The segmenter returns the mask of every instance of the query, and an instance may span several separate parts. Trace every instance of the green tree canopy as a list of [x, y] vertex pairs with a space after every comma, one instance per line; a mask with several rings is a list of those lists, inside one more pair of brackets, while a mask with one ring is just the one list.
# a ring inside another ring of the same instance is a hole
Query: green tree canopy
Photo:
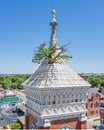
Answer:
[[15, 123], [11, 124], [11, 130], [20, 130], [21, 126], [20, 123]]
[[18, 75], [10, 76], [6, 76], [2, 77], [1, 75], [0, 80], [0, 85], [4, 86], [2, 87], [6, 89], [11, 89], [11, 88], [15, 89], [19, 87], [17, 86], [19, 86], [28, 78], [29, 78], [30, 75], [26, 75], [28, 74], [24, 75]]
[[104, 75], [93, 75], [89, 76], [89, 80], [88, 78], [89, 83], [93, 86], [91, 87], [99, 87], [104, 86]]

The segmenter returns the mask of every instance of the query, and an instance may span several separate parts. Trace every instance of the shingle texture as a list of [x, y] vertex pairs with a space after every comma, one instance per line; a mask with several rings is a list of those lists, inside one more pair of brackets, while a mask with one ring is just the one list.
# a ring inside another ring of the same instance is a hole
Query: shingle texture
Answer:
[[55, 87], [79, 87], [84, 86], [82, 87], [86, 86], [90, 87], [91, 85], [81, 77], [75, 72], [73, 70], [65, 60], [63, 60], [59, 63], [48, 64], [48, 62], [46, 61], [43, 62], [35, 72], [23, 85], [23, 86], [34, 87], [42, 88]]

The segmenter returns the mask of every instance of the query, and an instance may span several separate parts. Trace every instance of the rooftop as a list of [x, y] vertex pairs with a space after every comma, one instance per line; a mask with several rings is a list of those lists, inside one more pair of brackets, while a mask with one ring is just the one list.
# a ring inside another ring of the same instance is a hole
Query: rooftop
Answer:
[[[49, 64], [48, 59], [44, 60], [43, 62], [31, 77], [25, 82], [23, 84], [24, 87], [42, 88], [52, 88], [69, 87], [89, 87], [92, 86], [75, 72], [73, 70], [69, 65], [66, 60], [61, 59], [59, 62], [57, 59], [57, 63], [55, 63]], [[59, 46], [58, 48], [58, 43], [56, 33], [56, 27], [58, 24], [55, 17], [56, 11], [54, 10], [52, 10], [52, 19], [50, 23], [50, 26], [52, 26], [52, 30], [50, 42], [50, 46], [55, 46], [57, 47], [57, 51], [53, 56], [53, 58], [55, 54], [59, 51], [60, 51]]]
[[23, 100], [17, 97], [7, 97], [9, 98], [4, 98], [0, 100], [0, 103], [9, 103], [7, 102], [12, 103], [21, 102]]

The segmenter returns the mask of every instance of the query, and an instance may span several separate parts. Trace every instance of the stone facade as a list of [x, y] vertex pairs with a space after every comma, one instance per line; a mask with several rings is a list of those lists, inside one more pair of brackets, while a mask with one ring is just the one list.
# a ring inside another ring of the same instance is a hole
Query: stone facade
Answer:
[[[41, 64], [37, 70], [35, 72], [28, 80], [23, 83], [24, 88], [25, 86], [27, 100], [26, 107], [27, 114], [26, 119], [26, 129], [58, 129], [62, 130], [65, 129], [69, 130], [76, 129], [86, 129], [86, 122], [87, 118], [86, 115], [87, 111], [86, 106], [86, 97], [88, 90], [89, 89], [91, 85], [76, 73], [69, 65], [66, 60], [62, 59], [58, 59], [57, 62], [50, 64], [47, 58]], [[60, 48], [58, 47], [56, 33], [56, 28], [57, 22], [55, 18], [55, 10], [52, 10], [52, 22], [51, 20], [50, 24], [52, 27], [52, 31], [50, 43], [50, 47], [55, 46], [56, 46], [57, 50], [57, 52], [52, 56], [54, 57], [58, 53], [60, 52]]]
[[[64, 125], [64, 121], [67, 122], [65, 125], [70, 124], [70, 125], [75, 123], [75, 126], [73, 125], [69, 127], [76, 129], [74, 128], [78, 127], [79, 128], [84, 127], [85, 129], [85, 125], [84, 126], [82, 125], [81, 127], [81, 123], [86, 122], [86, 116], [85, 116], [87, 111], [86, 108], [86, 95], [87, 89], [85, 88], [79, 88], [75, 87], [77, 88], [71, 88], [61, 89], [63, 88], [57, 89], [46, 89], [46, 91], [44, 87], [44, 91], [35, 90], [32, 88], [27, 88], [27, 93], [26, 91], [27, 99], [27, 109], [29, 114], [30, 115], [26, 117], [26, 130], [32, 124], [30, 123], [35, 123], [35, 127], [38, 128], [46, 128], [45, 125], [46, 127], [52, 129], [50, 128], [60, 127], [62, 126], [60, 123], [56, 125], [55, 122], [63, 122], [63, 126]], [[34, 96], [38, 96], [36, 101], [36, 97]], [[73, 120], [74, 118], [78, 120]], [[76, 125], [75, 121], [76, 123], [77, 121], [77, 127]], [[65, 121], [68, 120], [69, 122]], [[48, 120], [48, 121], [45, 120], [49, 119]], [[40, 114], [40, 118], [39, 116]], [[87, 123], [83, 123], [85, 124]]]

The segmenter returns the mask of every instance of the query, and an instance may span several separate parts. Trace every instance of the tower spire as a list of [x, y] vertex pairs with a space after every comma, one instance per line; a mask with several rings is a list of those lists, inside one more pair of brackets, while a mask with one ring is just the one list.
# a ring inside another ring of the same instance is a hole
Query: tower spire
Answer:
[[50, 42], [50, 46], [55, 46], [56, 45], [57, 47], [57, 42], [56, 29], [57, 24], [58, 24], [55, 18], [56, 11], [54, 10], [51, 11], [52, 17], [52, 21], [50, 22], [50, 26], [52, 26], [52, 30]]

